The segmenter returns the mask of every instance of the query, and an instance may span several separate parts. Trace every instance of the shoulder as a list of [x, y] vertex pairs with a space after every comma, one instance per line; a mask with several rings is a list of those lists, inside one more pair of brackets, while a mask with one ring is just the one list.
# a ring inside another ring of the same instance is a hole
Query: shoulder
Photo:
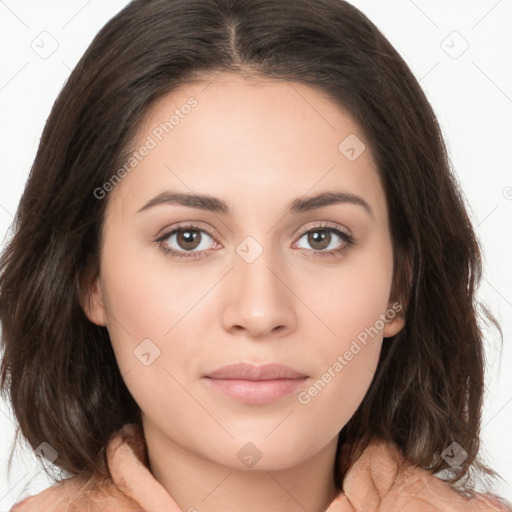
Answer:
[[121, 509], [125, 512], [141, 512], [141, 507], [134, 501], [125, 495], [109, 479], [85, 479], [77, 477], [72, 477], [55, 484], [36, 495], [30, 496], [17, 503], [11, 508], [10, 512], [96, 512], [100, 510], [104, 512], [117, 512]]
[[392, 443], [374, 439], [349, 470], [343, 482], [343, 492], [356, 511], [365, 510], [389, 511], [394, 510], [433, 512], [441, 511], [446, 512], [478, 511], [483, 512], [512, 512], [512, 508], [495, 497], [473, 492], [470, 497], [464, 496], [450, 484], [423, 468], [410, 464], [398, 448]]

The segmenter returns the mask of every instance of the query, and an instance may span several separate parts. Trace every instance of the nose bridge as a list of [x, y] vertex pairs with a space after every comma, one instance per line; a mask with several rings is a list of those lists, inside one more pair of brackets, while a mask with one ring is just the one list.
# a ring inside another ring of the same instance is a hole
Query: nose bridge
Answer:
[[260, 242], [253, 236], [248, 236], [236, 247], [235, 272], [236, 278], [239, 284], [240, 299], [253, 298], [259, 303], [258, 307], [265, 307], [265, 301], [271, 301], [282, 294], [280, 288], [284, 285], [275, 277], [276, 267], [283, 268], [278, 262], [275, 253], [276, 253], [271, 246], [271, 236], [266, 236], [263, 241], [261, 236], [259, 236]]
[[235, 248], [234, 261], [234, 266], [231, 279], [233, 280], [226, 306], [224, 319], [226, 329], [239, 328], [245, 328], [254, 335], [267, 333], [278, 327], [290, 327], [294, 321], [292, 297], [285, 284], [284, 265], [278, 251], [273, 250], [271, 246], [271, 236], [265, 236], [261, 243], [253, 236], [248, 236]]

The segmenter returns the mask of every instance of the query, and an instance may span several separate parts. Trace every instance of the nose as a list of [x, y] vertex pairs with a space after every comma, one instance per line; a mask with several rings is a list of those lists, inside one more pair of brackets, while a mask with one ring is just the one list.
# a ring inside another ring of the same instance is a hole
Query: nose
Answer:
[[224, 291], [225, 295], [222, 319], [224, 329], [230, 333], [256, 339], [284, 336], [296, 328], [296, 311], [297, 297], [288, 283], [286, 267], [272, 258], [271, 251], [264, 251], [253, 261], [247, 260], [237, 254], [234, 255], [234, 267], [227, 277]]

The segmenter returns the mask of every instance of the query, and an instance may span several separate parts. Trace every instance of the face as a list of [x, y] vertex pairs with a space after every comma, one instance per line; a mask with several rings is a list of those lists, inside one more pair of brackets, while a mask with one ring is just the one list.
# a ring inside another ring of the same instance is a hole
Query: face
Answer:
[[[376, 368], [383, 338], [395, 335], [403, 326], [400, 305], [390, 301], [393, 272], [393, 253], [385, 194], [370, 149], [363, 134], [347, 114], [320, 91], [301, 84], [267, 79], [252, 80], [224, 73], [211, 82], [188, 83], [155, 104], [142, 123], [131, 149], [137, 152], [113, 181], [105, 184], [107, 206], [100, 262], [100, 274], [91, 289], [85, 312], [92, 322], [106, 326], [126, 385], [143, 412], [145, 433], [158, 436], [200, 457], [231, 467], [241, 467], [239, 450], [250, 442], [261, 453], [260, 469], [277, 469], [301, 462], [334, 442], [365, 396]], [[267, 374], [268, 381], [211, 377], [216, 369], [235, 363], [287, 365], [304, 378], [285, 379]]]

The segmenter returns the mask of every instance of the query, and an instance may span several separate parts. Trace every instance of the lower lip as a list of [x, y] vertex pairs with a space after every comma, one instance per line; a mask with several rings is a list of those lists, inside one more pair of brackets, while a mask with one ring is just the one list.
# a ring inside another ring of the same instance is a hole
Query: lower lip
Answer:
[[214, 379], [206, 377], [202, 379], [210, 386], [216, 390], [236, 400], [253, 405], [270, 403], [293, 393], [310, 378], [307, 377], [292, 379], [286, 379], [264, 380], [255, 381], [236, 379]]

